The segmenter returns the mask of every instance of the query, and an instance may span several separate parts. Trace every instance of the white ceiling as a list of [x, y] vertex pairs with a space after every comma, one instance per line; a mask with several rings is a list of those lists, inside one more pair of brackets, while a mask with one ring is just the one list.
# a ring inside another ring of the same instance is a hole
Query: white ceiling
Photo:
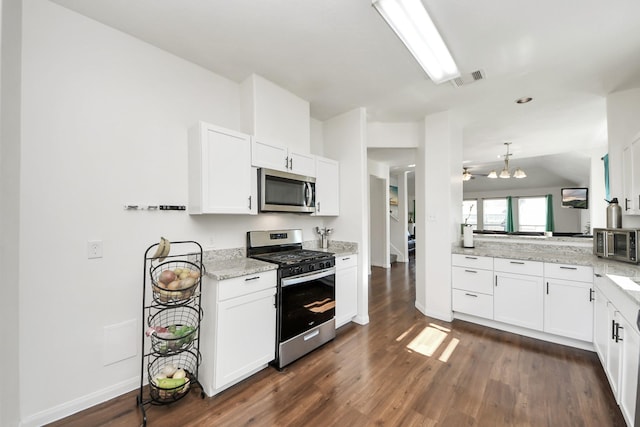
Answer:
[[[606, 95], [611, 92], [640, 86], [640, 2], [636, 0], [528, 1], [520, 0], [448, 1], [422, 0], [464, 74], [481, 68], [487, 78], [457, 89], [448, 83], [433, 84], [367, 0], [325, 0], [321, 1], [245, 0], [54, 0], [59, 4], [132, 35], [239, 83], [254, 72], [310, 101], [312, 116], [322, 121], [356, 107], [366, 107], [370, 121], [414, 121], [431, 113], [447, 109], [453, 111], [463, 128], [465, 165], [472, 166], [493, 161], [504, 152], [503, 142], [512, 141], [513, 162], [530, 157], [561, 155], [566, 158], [606, 144]], [[524, 96], [534, 97], [532, 103], [520, 105], [513, 101]]]

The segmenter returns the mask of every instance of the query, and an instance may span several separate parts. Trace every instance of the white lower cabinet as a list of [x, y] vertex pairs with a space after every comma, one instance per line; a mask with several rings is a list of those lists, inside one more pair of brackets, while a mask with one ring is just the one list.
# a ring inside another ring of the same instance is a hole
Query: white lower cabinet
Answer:
[[636, 326], [637, 306], [632, 303], [604, 276], [596, 275], [595, 286], [594, 345], [602, 363], [613, 393], [619, 405], [628, 426], [633, 426], [635, 419], [638, 371], [638, 366], [640, 358], [640, 335]]
[[545, 263], [544, 326], [544, 332], [589, 342], [593, 341], [593, 315], [594, 311], [592, 282], [593, 274], [592, 268], [587, 266], [576, 266]]
[[495, 280], [494, 287], [494, 320], [534, 330], [543, 331], [543, 263], [535, 261], [528, 261], [505, 259], [494, 259]]
[[275, 305], [276, 285], [276, 271], [270, 271], [224, 280], [206, 280], [203, 284], [202, 297], [204, 314], [200, 333], [202, 357], [200, 372], [200, 381], [206, 394], [212, 396], [265, 367], [275, 356], [276, 326], [276, 309]]
[[351, 321], [357, 314], [357, 268], [358, 256], [354, 254], [345, 256], [336, 256], [336, 263], [335, 298], [336, 302], [335, 313], [335, 323], [337, 328]]
[[454, 311], [488, 319], [493, 319], [493, 258], [487, 257], [477, 257], [454, 254], [452, 257], [452, 307]]

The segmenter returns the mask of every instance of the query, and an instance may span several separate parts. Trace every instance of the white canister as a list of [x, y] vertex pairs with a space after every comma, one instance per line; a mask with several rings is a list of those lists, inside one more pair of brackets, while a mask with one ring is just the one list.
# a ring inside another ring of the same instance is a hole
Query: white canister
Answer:
[[474, 248], [473, 239], [473, 229], [471, 225], [465, 225], [463, 228], [463, 247], [466, 248]]

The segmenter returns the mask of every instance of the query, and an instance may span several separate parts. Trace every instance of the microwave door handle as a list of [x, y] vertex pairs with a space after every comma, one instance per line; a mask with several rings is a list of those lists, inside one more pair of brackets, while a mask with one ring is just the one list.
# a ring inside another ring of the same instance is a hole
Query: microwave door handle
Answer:
[[311, 184], [307, 182], [304, 183], [305, 187], [305, 206], [308, 207], [311, 205]]
[[614, 234], [611, 232], [606, 232], [606, 238], [605, 253], [609, 256], [613, 256], [614, 254]]

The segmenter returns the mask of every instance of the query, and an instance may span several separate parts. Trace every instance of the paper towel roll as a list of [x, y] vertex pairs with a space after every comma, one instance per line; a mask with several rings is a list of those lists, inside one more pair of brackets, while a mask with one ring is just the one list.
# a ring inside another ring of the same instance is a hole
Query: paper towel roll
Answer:
[[465, 225], [463, 231], [463, 247], [468, 248], [472, 248], [474, 247], [473, 240], [473, 230], [472, 226], [468, 225]]

